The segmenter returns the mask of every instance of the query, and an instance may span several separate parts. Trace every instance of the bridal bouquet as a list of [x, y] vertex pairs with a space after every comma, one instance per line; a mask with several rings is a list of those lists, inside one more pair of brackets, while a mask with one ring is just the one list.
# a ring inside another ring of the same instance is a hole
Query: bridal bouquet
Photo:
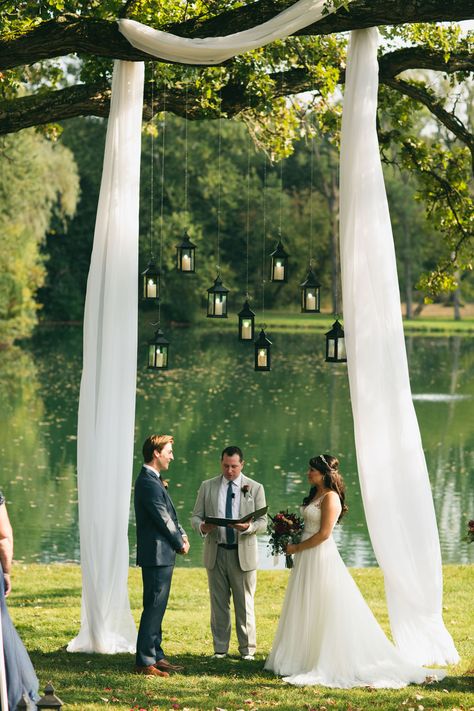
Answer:
[[467, 541], [470, 543], [474, 542], [474, 520], [470, 520], [468, 524]]
[[[268, 532], [270, 535], [268, 544], [271, 550], [273, 555], [284, 554], [287, 544], [294, 544], [300, 541], [304, 526], [304, 522], [302, 518], [293, 513], [289, 513], [288, 510], [278, 512], [274, 517], [269, 516]], [[293, 568], [293, 559], [291, 555], [285, 554], [285, 563], [287, 568]]]

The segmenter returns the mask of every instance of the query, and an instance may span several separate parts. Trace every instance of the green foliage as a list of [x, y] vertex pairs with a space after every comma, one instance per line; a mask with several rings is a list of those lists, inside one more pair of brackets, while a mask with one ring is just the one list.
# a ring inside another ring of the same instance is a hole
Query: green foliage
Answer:
[[[296, 194], [288, 186], [285, 175], [298, 165], [304, 179], [308, 176], [307, 141], [312, 135], [337, 147], [339, 138], [341, 109], [339, 86], [344, 74], [347, 36], [330, 35], [318, 37], [292, 36], [236, 57], [220, 67], [192, 67], [157, 62], [146, 65], [147, 96], [153, 80], [155, 95], [166, 100], [166, 93], [173, 93], [177, 113], [192, 119], [189, 203], [186, 215], [183, 208], [182, 172], [183, 142], [175, 136], [180, 121], [172, 122], [167, 157], [163, 236], [168, 247], [178, 241], [185, 226], [200, 247], [200, 276], [190, 281], [184, 295], [173, 271], [171, 257], [165, 256], [165, 274], [178, 321], [192, 310], [192, 292], [204, 293], [215, 274], [216, 191], [216, 132], [209, 123], [198, 127], [195, 122], [226, 117], [226, 97], [236, 92], [242, 95], [238, 120], [245, 123], [258, 149], [268, 155], [265, 232], [270, 243], [276, 238], [280, 227], [297, 262], [306, 261], [309, 219], [309, 180]], [[456, 288], [460, 278], [472, 268], [473, 236], [473, 188], [469, 150], [445, 130], [439, 130], [430, 113], [417, 102], [382, 84], [379, 96], [379, 123], [385, 157], [413, 176], [418, 198], [425, 209], [433, 239], [419, 220], [419, 211], [411, 206], [420, 229], [413, 231], [412, 248], [420, 252], [416, 259], [418, 287], [434, 298], [440, 291]], [[223, 183], [221, 197], [220, 226], [222, 246], [220, 263], [233, 265], [245, 247], [247, 213], [246, 202], [247, 184], [245, 160], [235, 160], [238, 153], [246, 156], [246, 137], [234, 127], [223, 129]], [[112, 60], [90, 55], [68, 59], [49, 60], [0, 73], [0, 94], [6, 99], [26, 94], [42, 92], [76, 83], [111, 82]], [[85, 281], [84, 272], [93, 231], [92, 204], [86, 196], [80, 208], [88, 210], [81, 225], [76, 221], [73, 228], [81, 237], [78, 263], [68, 256], [63, 260], [53, 239], [47, 242], [53, 258], [48, 287], [43, 296], [52, 317], [80, 318]], [[124, 7], [124, 0], [39, 0], [27, 0], [19, 3], [8, 0], [0, 4], [2, 36], [22, 36], [38, 25], [66, 13], [113, 21]], [[381, 56], [402, 47], [428, 50], [447, 59], [456, 53], [466, 56], [473, 52], [474, 33], [465, 33], [454, 23], [382, 27]], [[241, 0], [215, 0], [210, 4], [201, 0], [191, 3], [168, 0], [138, 0], [129, 4], [131, 18], [160, 29], [189, 19], [204, 20], [241, 5]], [[461, 119], [472, 133], [472, 100], [467, 89], [468, 70], [452, 72], [441, 91], [435, 91], [432, 75], [405, 73], [401, 77], [426, 93], [429, 100], [453, 111], [459, 103]], [[258, 276], [258, 257], [263, 229], [262, 212], [263, 157], [252, 156], [250, 173], [251, 235], [251, 291], [258, 293], [263, 276]], [[314, 191], [312, 211], [318, 235], [318, 254], [324, 275], [329, 267], [331, 223], [335, 209], [318, 185]], [[85, 187], [87, 195], [95, 192], [99, 175], [85, 151], [69, 130], [65, 143], [70, 142], [83, 171], [94, 173], [93, 183]], [[149, 231], [147, 180], [142, 187], [142, 255]], [[243, 268], [232, 266], [224, 278], [230, 286], [242, 285]], [[305, 93], [295, 94], [289, 77], [305, 75]], [[277, 161], [290, 158], [283, 172], [284, 195], [279, 199], [280, 170]], [[69, 261], [64, 280], [56, 280], [55, 262], [62, 268]], [[57, 136], [59, 129], [56, 125], [45, 130], [48, 136]], [[278, 296], [285, 304], [291, 289], [284, 289]], [[276, 292], [267, 289], [268, 305]], [[422, 236], [423, 247], [414, 246]], [[144, 162], [150, 148], [144, 146]], [[293, 271], [294, 287], [299, 276]], [[156, 223], [154, 235], [162, 231]], [[426, 272], [420, 277], [419, 264]]]
[[0, 145], [0, 230], [1, 240], [0, 261], [0, 344], [10, 344], [16, 339], [28, 336], [36, 323], [38, 306], [35, 300], [36, 292], [43, 282], [45, 275], [45, 259], [40, 250], [53, 216], [62, 221], [74, 213], [78, 189], [77, 176], [71, 154], [62, 145], [55, 145], [31, 131], [25, 131], [20, 135], [11, 135], [4, 138]]

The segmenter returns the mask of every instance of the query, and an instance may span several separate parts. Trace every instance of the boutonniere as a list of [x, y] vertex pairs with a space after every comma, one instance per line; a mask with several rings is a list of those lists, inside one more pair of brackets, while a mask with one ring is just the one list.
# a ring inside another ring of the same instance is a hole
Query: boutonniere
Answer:
[[168, 489], [169, 487], [169, 480], [165, 479], [162, 479], [162, 482], [165, 489]]
[[250, 500], [252, 497], [250, 491], [250, 486], [247, 484], [246, 484], [241, 488], [241, 492], [246, 499], [247, 495]]

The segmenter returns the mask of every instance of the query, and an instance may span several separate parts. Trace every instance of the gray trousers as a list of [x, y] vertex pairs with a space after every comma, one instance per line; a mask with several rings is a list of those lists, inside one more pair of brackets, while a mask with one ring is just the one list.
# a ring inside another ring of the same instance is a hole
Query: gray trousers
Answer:
[[254, 605], [254, 599], [257, 578], [256, 570], [242, 571], [239, 563], [237, 550], [228, 550], [218, 546], [216, 562], [214, 568], [207, 570], [210, 595], [211, 613], [211, 628], [215, 653], [227, 653], [229, 646], [231, 630], [230, 598], [232, 593], [235, 614], [236, 630], [240, 655], [254, 654], [256, 649], [256, 631]]

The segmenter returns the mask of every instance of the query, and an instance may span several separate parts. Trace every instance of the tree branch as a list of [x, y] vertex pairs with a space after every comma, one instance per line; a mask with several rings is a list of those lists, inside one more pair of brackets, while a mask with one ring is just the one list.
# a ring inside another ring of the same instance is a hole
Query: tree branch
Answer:
[[471, 153], [472, 168], [474, 173], [474, 137], [466, 128], [459, 118], [453, 113], [446, 111], [441, 102], [435, 98], [425, 89], [421, 87], [399, 79], [395, 79], [391, 80], [387, 79], [384, 83], [399, 92], [410, 97], [426, 106], [432, 114], [436, 116], [443, 125], [449, 130], [463, 143], [468, 147]]
[[[112, 58], [134, 61], [143, 60], [150, 57], [133, 48], [120, 33], [116, 22], [84, 17], [72, 14], [65, 14], [53, 20], [42, 23], [21, 36], [0, 38], [0, 69], [7, 69], [74, 53], [83, 53]], [[414, 0], [409, 3], [402, 3], [398, 0], [352, 0], [347, 11], [342, 8], [310, 26], [299, 31], [298, 35], [321, 35], [381, 25], [397, 25], [407, 23], [446, 21], [458, 21], [472, 18], [472, 3], [468, 0]], [[271, 0], [257, 0], [257, 2], [228, 11], [209, 19], [195, 18], [179, 24], [171, 24], [160, 28], [184, 37], [213, 37], [229, 34], [237, 28], [241, 31], [270, 19], [292, 4], [293, 0], [278, 2]], [[123, 10], [128, 12], [130, 6], [126, 4]]]
[[[12, 100], [0, 101], [0, 135], [20, 130], [27, 127], [55, 122], [77, 116], [87, 116], [108, 117], [110, 105], [110, 86], [105, 82], [78, 85], [59, 90], [20, 97]], [[381, 82], [423, 103], [451, 131], [472, 150], [474, 138], [453, 115], [446, 111], [421, 89], [401, 80], [395, 79], [397, 74], [408, 69], [433, 69], [447, 73], [474, 70], [474, 58], [464, 53], [452, 53], [446, 61], [443, 54], [420, 48], [396, 50], [379, 58]], [[317, 90], [318, 86], [307, 69], [295, 68], [282, 73], [275, 73], [270, 75], [274, 82], [273, 96], [277, 97]], [[187, 111], [183, 89], [169, 88], [167, 92], [166, 110], [194, 121], [209, 118], [209, 112], [200, 106], [198, 95], [188, 91]], [[244, 84], [229, 83], [221, 91], [223, 112], [231, 117], [248, 108], [257, 109], [261, 106], [259, 97], [248, 93]], [[150, 120], [154, 114], [163, 110], [162, 95], [155, 91], [153, 110], [151, 106], [151, 87], [146, 85], [144, 97], [144, 120]], [[341, 67], [339, 82], [344, 84], [345, 72]]]

